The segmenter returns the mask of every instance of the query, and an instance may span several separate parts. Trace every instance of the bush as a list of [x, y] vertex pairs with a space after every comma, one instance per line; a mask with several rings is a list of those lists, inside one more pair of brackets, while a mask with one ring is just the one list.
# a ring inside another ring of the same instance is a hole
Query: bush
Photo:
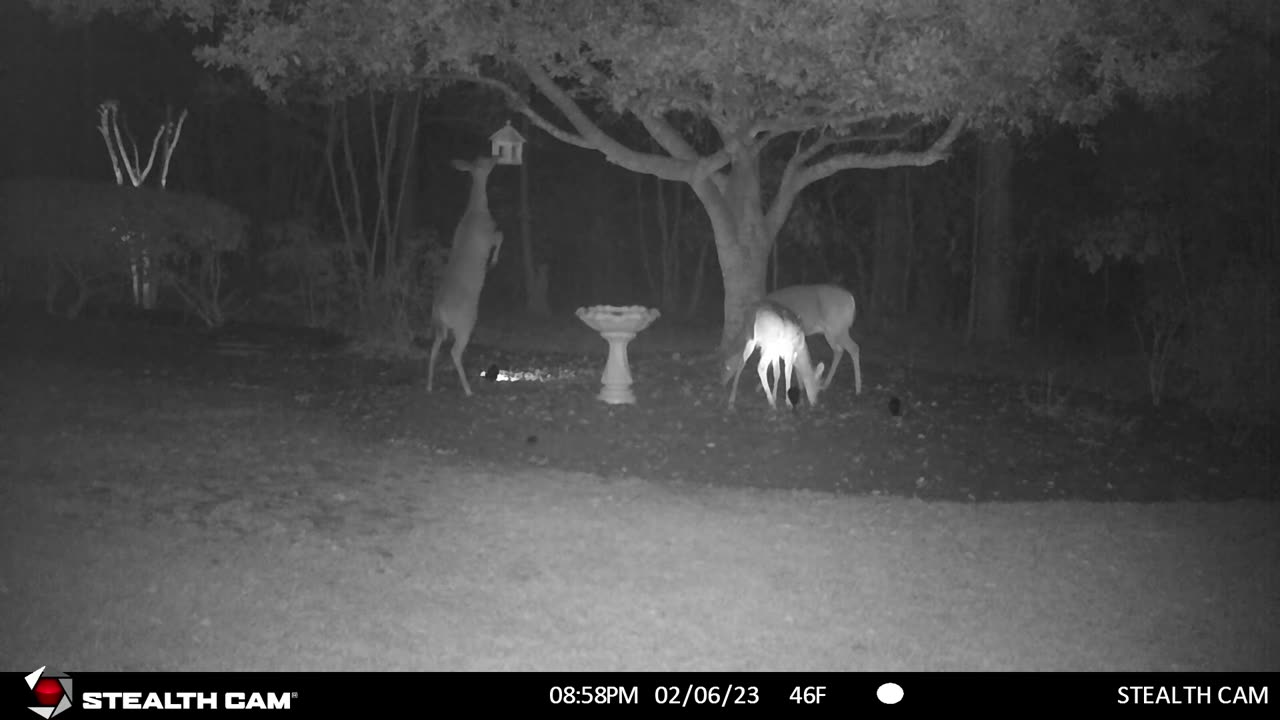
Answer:
[[1192, 378], [1186, 399], [1194, 405], [1209, 412], [1216, 421], [1230, 431], [1235, 444], [1242, 443], [1250, 432], [1263, 424], [1275, 421], [1276, 408], [1280, 406], [1280, 382], [1275, 369], [1280, 321], [1280, 294], [1276, 291], [1274, 270], [1266, 267], [1238, 264], [1231, 267], [1219, 281], [1207, 287], [1193, 299], [1188, 315], [1185, 345], [1180, 360]]
[[432, 290], [448, 255], [430, 228], [404, 235], [395, 245], [393, 261], [379, 263], [381, 270], [373, 273], [364, 247], [360, 242], [343, 243], [342, 239], [329, 236], [313, 221], [299, 218], [268, 225], [263, 234], [269, 246], [262, 259], [271, 293], [265, 295], [269, 302], [310, 327], [323, 327], [355, 338], [358, 347], [375, 354], [400, 355], [411, 352], [413, 337], [427, 332]]
[[343, 259], [339, 243], [325, 237], [315, 222], [308, 218], [292, 218], [267, 225], [262, 232], [267, 248], [262, 257], [262, 266], [266, 274], [266, 286], [272, 289], [263, 296], [270, 304], [281, 309], [298, 323], [313, 328], [336, 329], [342, 308], [349, 306], [351, 300], [344, 292], [346, 281], [340, 269]]
[[6, 182], [0, 188], [0, 250], [7, 259], [25, 267], [44, 262], [49, 270], [46, 291], [46, 310], [54, 312], [61, 288], [69, 276], [75, 284], [78, 295], [63, 312], [73, 318], [90, 298], [113, 287], [128, 288], [131, 262], [145, 253], [159, 282], [171, 288], [211, 326], [225, 320], [223, 287], [225, 254], [243, 252], [247, 239], [248, 222], [241, 212], [201, 195], [54, 178], [30, 178]]

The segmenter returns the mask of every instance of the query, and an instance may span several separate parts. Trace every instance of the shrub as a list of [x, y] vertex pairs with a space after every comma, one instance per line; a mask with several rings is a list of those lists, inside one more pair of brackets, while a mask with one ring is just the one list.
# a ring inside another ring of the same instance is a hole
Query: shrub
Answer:
[[241, 213], [215, 200], [194, 194], [52, 178], [29, 178], [6, 182], [0, 188], [0, 253], [22, 265], [44, 262], [49, 270], [46, 288], [46, 309], [53, 313], [62, 287], [69, 276], [78, 292], [63, 313], [74, 318], [92, 296], [129, 285], [131, 262], [143, 255], [149, 259], [157, 280], [177, 293], [210, 326], [225, 321], [224, 256], [244, 251], [249, 223]]

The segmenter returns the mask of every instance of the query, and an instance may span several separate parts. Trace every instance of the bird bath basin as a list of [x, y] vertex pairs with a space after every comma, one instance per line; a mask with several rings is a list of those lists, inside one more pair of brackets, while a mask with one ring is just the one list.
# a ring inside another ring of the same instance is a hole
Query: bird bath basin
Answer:
[[609, 344], [609, 353], [602, 379], [602, 389], [598, 396], [600, 400], [612, 404], [634, 404], [635, 396], [631, 389], [632, 381], [626, 347], [633, 338], [660, 316], [660, 311], [639, 306], [613, 306], [600, 305], [589, 307], [581, 307], [575, 313], [587, 325], [598, 332]]

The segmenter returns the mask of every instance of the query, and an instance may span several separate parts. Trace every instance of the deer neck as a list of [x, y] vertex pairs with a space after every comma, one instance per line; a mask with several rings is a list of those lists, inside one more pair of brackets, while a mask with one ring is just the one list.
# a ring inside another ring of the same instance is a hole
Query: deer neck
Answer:
[[487, 197], [487, 177], [475, 177], [471, 185], [467, 210], [467, 214], [471, 216], [485, 217], [489, 215]]

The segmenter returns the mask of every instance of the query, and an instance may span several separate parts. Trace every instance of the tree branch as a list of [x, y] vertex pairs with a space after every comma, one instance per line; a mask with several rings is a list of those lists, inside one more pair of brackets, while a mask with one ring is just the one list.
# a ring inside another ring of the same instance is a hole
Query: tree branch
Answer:
[[535, 87], [544, 94], [569, 121], [589, 147], [602, 153], [612, 163], [633, 171], [650, 174], [669, 180], [687, 182], [692, 180], [693, 164], [689, 161], [635, 151], [619, 143], [598, 127], [582, 110], [566, 91], [559, 87], [538, 63], [531, 61], [520, 61], [520, 65]]
[[787, 170], [789, 175], [793, 167], [797, 172], [814, 157], [823, 150], [838, 142], [836, 138], [824, 134], [808, 147], [802, 150], [798, 147], [792, 159], [788, 164]]
[[498, 90], [514, 110], [528, 117], [533, 124], [561, 142], [585, 149], [601, 152], [612, 163], [631, 170], [674, 181], [691, 182], [706, 159], [699, 160], [695, 151], [661, 117], [639, 116], [641, 122], [660, 145], [675, 157], [668, 157], [635, 151], [619, 143], [602, 130], [584, 113], [575, 100], [554, 81], [539, 64], [531, 61], [516, 61], [531, 82], [570, 121], [577, 134], [562, 129], [530, 107], [523, 95], [503, 81], [485, 76], [466, 74], [438, 75], [438, 79], [471, 82]]
[[770, 205], [765, 211], [766, 224], [775, 235], [788, 214], [792, 201], [801, 188], [796, 188], [796, 178], [807, 162], [819, 152], [831, 144], [831, 139], [827, 136], [821, 136], [807, 148], [802, 147], [805, 134], [801, 133], [797, 138], [795, 150], [783, 169], [778, 188]]
[[906, 166], [923, 167], [948, 159], [951, 147], [967, 124], [967, 115], [958, 112], [951, 120], [947, 128], [934, 142], [930, 147], [922, 151], [908, 152], [900, 151], [876, 154], [870, 153], [847, 153], [834, 156], [822, 162], [809, 166], [795, 175], [795, 180], [798, 184], [797, 191], [816, 181], [830, 176], [842, 170], [858, 168], [863, 169], [881, 169]]
[[516, 111], [529, 118], [533, 124], [561, 142], [585, 149], [595, 149], [588, 141], [580, 136], [563, 130], [531, 108], [525, 98], [515, 89], [503, 81], [479, 75], [465, 74], [445, 74], [432, 77], [447, 81], [470, 82], [498, 90], [506, 99], [508, 105]]
[[761, 121], [754, 129], [758, 131], [766, 130], [776, 134], [834, 127], [847, 127], [871, 120], [883, 118], [883, 114], [879, 112], [833, 115], [822, 112], [824, 106], [814, 103], [809, 103], [815, 112], [811, 115], [804, 115], [804, 107], [787, 117]]
[[698, 154], [678, 132], [659, 113], [638, 114], [638, 119], [658, 144], [674, 157], [682, 160], [695, 161], [699, 159]]
[[967, 116], [959, 112], [951, 120], [947, 128], [928, 149], [916, 152], [858, 153], [839, 154], [817, 164], [805, 165], [817, 154], [830, 146], [857, 139], [848, 140], [824, 134], [806, 149], [798, 148], [784, 170], [777, 192], [765, 215], [767, 226], [775, 232], [780, 229], [799, 193], [809, 185], [843, 170], [855, 168], [874, 169], [908, 166], [927, 166], [948, 159], [951, 147], [967, 123]]

